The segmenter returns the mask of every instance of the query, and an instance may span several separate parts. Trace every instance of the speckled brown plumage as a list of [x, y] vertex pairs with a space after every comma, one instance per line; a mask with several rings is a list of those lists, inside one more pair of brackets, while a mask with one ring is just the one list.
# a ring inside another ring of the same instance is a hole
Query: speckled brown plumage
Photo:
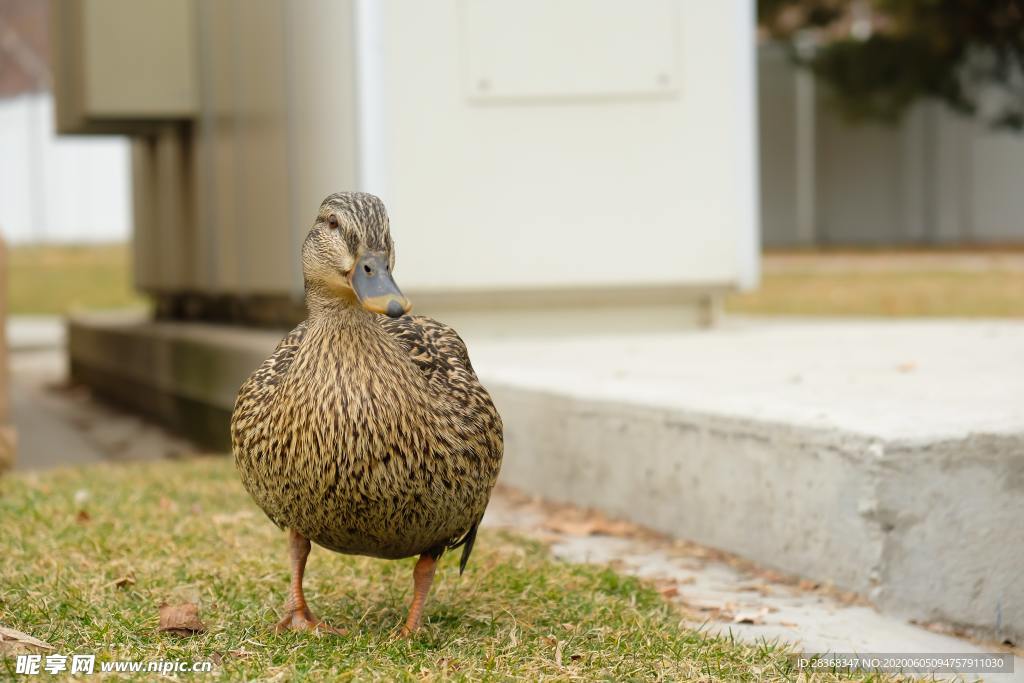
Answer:
[[231, 424], [233, 452], [242, 483], [274, 523], [333, 551], [394, 559], [427, 553], [436, 560], [445, 549], [464, 544], [463, 567], [499, 470], [503, 451], [501, 419], [472, 368], [464, 343], [450, 327], [424, 316], [406, 316], [394, 319], [366, 311], [344, 284], [362, 251], [383, 250], [393, 267], [394, 252], [382, 204], [371, 195], [341, 194], [328, 197], [304, 246], [303, 260], [310, 317], [285, 337], [274, 352], [240, 389]]

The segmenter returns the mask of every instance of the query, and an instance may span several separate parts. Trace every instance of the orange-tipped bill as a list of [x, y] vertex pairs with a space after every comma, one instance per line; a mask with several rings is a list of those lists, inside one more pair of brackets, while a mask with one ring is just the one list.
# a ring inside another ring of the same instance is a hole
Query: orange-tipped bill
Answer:
[[362, 306], [372, 312], [397, 318], [409, 312], [412, 307], [410, 302], [401, 292], [391, 276], [387, 254], [382, 252], [368, 252], [358, 259], [350, 276], [351, 286]]

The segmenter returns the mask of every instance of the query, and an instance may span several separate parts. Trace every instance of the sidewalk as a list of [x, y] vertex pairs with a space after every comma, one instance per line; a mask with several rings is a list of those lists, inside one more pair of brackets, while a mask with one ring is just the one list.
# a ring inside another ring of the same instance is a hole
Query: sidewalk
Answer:
[[125, 413], [93, 400], [86, 389], [68, 387], [64, 322], [56, 316], [11, 316], [7, 324], [10, 353], [12, 419], [19, 436], [15, 470], [42, 469], [59, 466], [80, 465], [98, 462], [165, 457], [194, 450], [188, 442], [139, 417]]

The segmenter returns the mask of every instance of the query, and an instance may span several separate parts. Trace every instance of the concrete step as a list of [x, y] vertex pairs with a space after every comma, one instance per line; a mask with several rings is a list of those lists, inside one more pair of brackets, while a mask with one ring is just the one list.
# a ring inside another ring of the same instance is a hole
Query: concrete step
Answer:
[[[467, 339], [475, 367], [494, 395], [507, 427], [503, 481], [546, 498], [595, 508], [669, 534], [726, 550], [772, 567], [863, 594], [884, 610], [917, 619], [949, 623], [994, 639], [1024, 641], [1024, 324], [1011, 322], [740, 321], [710, 331], [585, 337], [474, 337]], [[279, 333], [193, 324], [182, 325], [92, 317], [76, 320], [69, 332], [73, 374], [110, 395], [209, 439], [226, 436], [226, 420], [238, 385], [278, 342]]]
[[928, 621], [943, 621], [1022, 642], [1024, 624], [1024, 324], [1009, 322], [847, 322], [746, 320], [704, 332], [577, 339], [481, 341], [472, 346], [474, 361], [496, 396], [508, 426], [505, 482], [555, 500], [590, 506], [673, 535], [727, 550], [779, 569], [857, 591], [887, 610]]
[[[655, 584], [664, 597], [676, 603], [691, 627], [755, 644], [780, 641], [790, 645], [793, 652], [808, 655], [821, 653], [894, 654], [940, 655], [953, 664], [950, 669], [922, 668], [918, 673], [963, 681], [1007, 682], [1024, 680], [1024, 659], [1020, 650], [996, 643], [966, 639], [936, 624], [914, 624], [895, 616], [884, 614], [855, 596], [809, 580], [795, 580], [731, 555], [682, 540], [673, 540], [587, 510], [535, 500], [503, 485], [494, 494], [483, 523], [485, 527], [502, 528], [535, 538], [549, 547], [554, 557], [564, 561], [612, 566], [617, 572], [635, 575]], [[1010, 659], [986, 672], [976, 665], [956, 664], [958, 658], [981, 657], [990, 662], [992, 653], [1001, 653]]]

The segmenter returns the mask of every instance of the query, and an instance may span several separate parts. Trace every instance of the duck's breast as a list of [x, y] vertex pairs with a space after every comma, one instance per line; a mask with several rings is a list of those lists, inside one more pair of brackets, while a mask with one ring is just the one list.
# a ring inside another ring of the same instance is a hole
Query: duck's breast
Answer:
[[410, 363], [382, 363], [374, 370], [350, 354], [321, 354], [313, 364], [307, 354], [300, 353], [268, 409], [258, 448], [267, 462], [242, 476], [255, 500], [278, 525], [295, 529], [320, 545], [342, 552], [387, 557], [407, 557], [459, 537], [482, 515], [493, 482], [481, 469], [481, 460], [463, 423], [439, 408], [448, 399], [434, 396]]

